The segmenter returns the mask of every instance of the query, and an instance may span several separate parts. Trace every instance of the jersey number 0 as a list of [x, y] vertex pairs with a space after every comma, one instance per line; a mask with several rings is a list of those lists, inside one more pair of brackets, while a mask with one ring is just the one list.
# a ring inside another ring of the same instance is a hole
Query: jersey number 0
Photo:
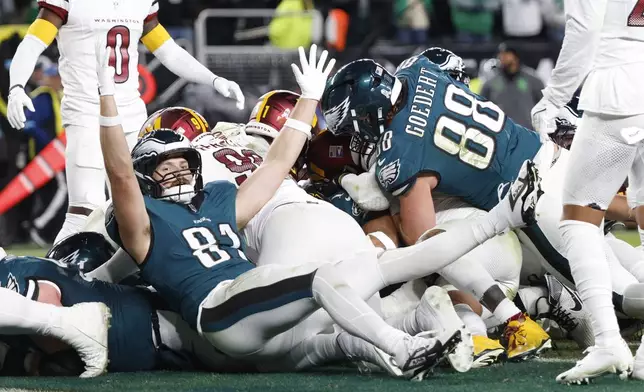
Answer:
[[129, 78], [129, 59], [130, 31], [127, 26], [118, 25], [111, 28], [107, 33], [107, 46], [113, 50], [109, 60], [109, 65], [115, 68], [115, 75], [114, 79], [115, 83], [125, 83]]

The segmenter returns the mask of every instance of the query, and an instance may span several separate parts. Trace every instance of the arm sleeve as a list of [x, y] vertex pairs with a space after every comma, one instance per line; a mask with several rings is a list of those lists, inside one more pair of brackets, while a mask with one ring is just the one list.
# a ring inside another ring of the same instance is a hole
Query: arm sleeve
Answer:
[[211, 85], [212, 86], [217, 76], [214, 74], [174, 41], [163, 27], [159, 24], [141, 39], [144, 44], [163, 65], [176, 75], [191, 82], [199, 84]]
[[565, 4], [566, 14], [566, 32], [556, 66], [552, 72], [550, 81], [543, 92], [544, 96], [557, 107], [563, 107], [570, 99], [590, 70], [596, 51], [608, 0], [567, 0]]
[[56, 37], [58, 30], [51, 22], [39, 18], [31, 24], [24, 38], [18, 47], [11, 63], [9, 72], [10, 78], [10, 86], [20, 85], [24, 87], [32, 74], [39, 57], [43, 52]]

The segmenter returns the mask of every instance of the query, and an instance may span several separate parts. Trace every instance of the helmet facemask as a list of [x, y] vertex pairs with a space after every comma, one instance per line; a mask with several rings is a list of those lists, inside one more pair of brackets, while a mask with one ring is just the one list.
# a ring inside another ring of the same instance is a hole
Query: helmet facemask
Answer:
[[[189, 204], [196, 193], [202, 189], [202, 184], [200, 159], [196, 150], [186, 149], [179, 149], [166, 152], [158, 155], [144, 164], [145, 168], [136, 173], [139, 178], [139, 183], [146, 188], [143, 192], [156, 199], [165, 200], [183, 204]], [[168, 160], [182, 158], [187, 162], [187, 164], [175, 162], [169, 164]]]

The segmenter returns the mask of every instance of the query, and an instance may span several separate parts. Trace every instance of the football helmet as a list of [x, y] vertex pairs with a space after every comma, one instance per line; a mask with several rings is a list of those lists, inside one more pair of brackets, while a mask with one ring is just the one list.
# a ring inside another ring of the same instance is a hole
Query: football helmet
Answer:
[[421, 54], [432, 62], [437, 65], [454, 79], [467, 85], [470, 83], [470, 78], [466, 73], [463, 59], [451, 51], [440, 47], [433, 47], [423, 51]]
[[[189, 203], [194, 195], [204, 187], [201, 176], [202, 170], [201, 157], [197, 150], [193, 148], [187, 137], [169, 129], [159, 129], [146, 134], [134, 147], [131, 154], [135, 173], [140, 187], [143, 194], [159, 199], [164, 199], [185, 204]], [[172, 158], [184, 158], [188, 163], [188, 168], [164, 174], [156, 173], [162, 177], [158, 182], [153, 176], [162, 162]], [[189, 172], [192, 177], [190, 183], [173, 186], [166, 188], [161, 184], [169, 179], [183, 177]]]
[[[245, 127], [245, 131], [247, 134], [263, 136], [272, 139], [276, 138], [279, 132], [290, 115], [294, 108], [300, 95], [294, 92], [286, 90], [273, 90], [261, 96], [252, 111], [248, 122]], [[318, 106], [312, 125], [312, 133], [314, 136], [326, 128], [321, 111]]]
[[347, 134], [359, 136], [367, 141], [376, 142], [384, 131], [385, 124], [388, 116], [402, 90], [402, 83], [390, 73], [381, 65], [370, 59], [362, 59], [351, 62], [343, 67], [328, 81], [321, 101], [321, 105], [327, 125], [328, 130], [337, 135]]
[[45, 257], [50, 259], [57, 260], [65, 264], [77, 266], [82, 273], [89, 273], [102, 265], [106, 262], [115, 254], [116, 250], [102, 234], [95, 232], [80, 232], [65, 238], [49, 250]]
[[199, 135], [204, 133], [210, 131], [209, 125], [203, 116], [197, 112], [191, 109], [183, 107], [169, 107], [157, 111], [147, 118], [139, 133], [138, 138], [140, 139], [146, 134], [155, 130], [164, 129], [170, 129], [187, 137], [191, 141]]
[[351, 149], [351, 143], [352, 137], [345, 135], [336, 136], [329, 132], [323, 132], [313, 138], [306, 154], [306, 165], [309, 177], [313, 181], [332, 180], [347, 171], [357, 173], [359, 170], [353, 159], [353, 155]]

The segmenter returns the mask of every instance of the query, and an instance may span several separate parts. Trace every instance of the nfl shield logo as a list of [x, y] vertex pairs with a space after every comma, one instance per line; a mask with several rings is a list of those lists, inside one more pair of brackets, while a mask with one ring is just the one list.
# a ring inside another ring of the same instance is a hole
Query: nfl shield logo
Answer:
[[329, 145], [329, 157], [332, 158], [336, 158], [343, 157], [343, 147], [342, 145], [336, 146], [331, 145], [330, 147]]

